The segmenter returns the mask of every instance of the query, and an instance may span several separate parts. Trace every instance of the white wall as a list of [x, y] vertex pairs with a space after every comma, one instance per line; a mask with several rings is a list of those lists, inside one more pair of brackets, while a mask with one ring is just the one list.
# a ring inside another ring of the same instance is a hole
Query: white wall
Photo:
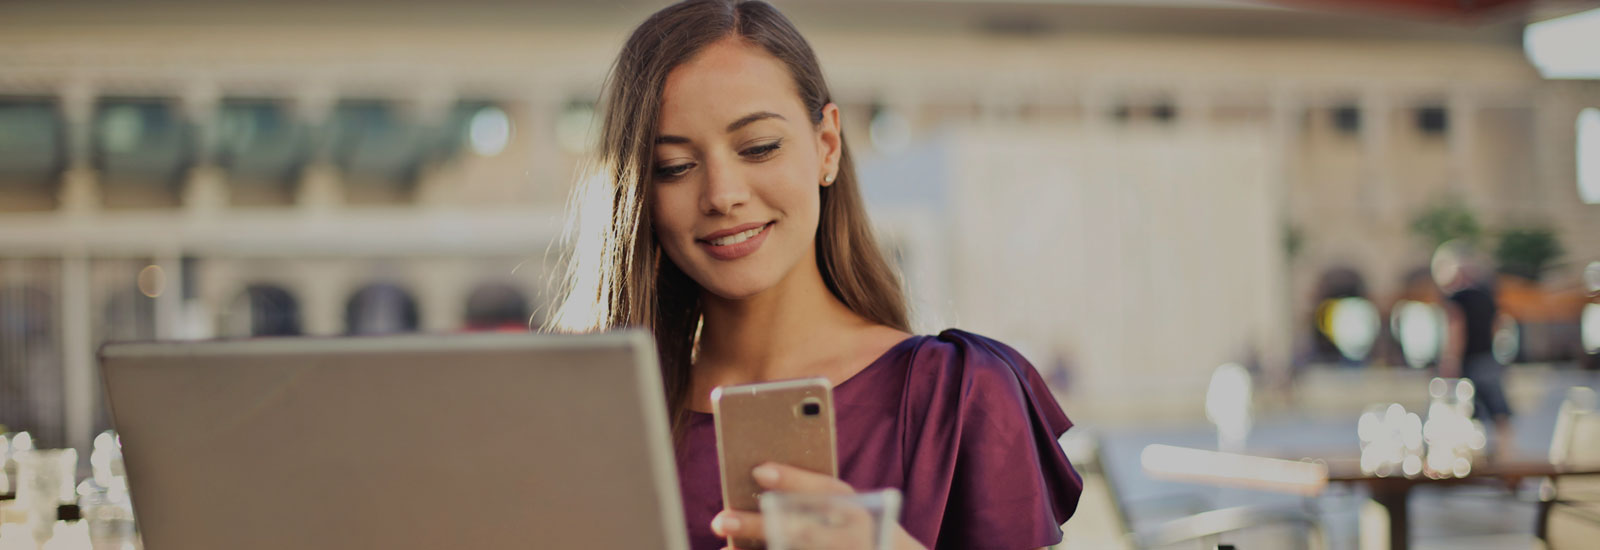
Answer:
[[966, 128], [949, 133], [947, 152], [953, 176], [953, 217], [944, 228], [955, 320], [964, 328], [1000, 338], [1025, 351], [1042, 370], [1053, 369], [1059, 356], [1075, 367], [1070, 396], [1076, 410], [1109, 416], [1128, 415], [1161, 399], [1198, 403], [1197, 388], [1221, 362], [1287, 359], [1286, 264], [1283, 259], [1271, 152], [1264, 128], [1219, 129], [1203, 134], [1137, 128], [1100, 135], [1081, 129], [1038, 129], [1019, 124]]

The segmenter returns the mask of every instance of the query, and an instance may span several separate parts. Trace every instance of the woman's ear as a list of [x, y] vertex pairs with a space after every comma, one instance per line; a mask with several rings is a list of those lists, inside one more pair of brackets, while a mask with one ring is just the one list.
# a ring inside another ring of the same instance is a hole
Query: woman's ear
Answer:
[[841, 128], [839, 118], [839, 107], [833, 103], [829, 103], [822, 108], [822, 116], [818, 126], [818, 148], [822, 155], [821, 172], [818, 176], [819, 183], [825, 187], [831, 185], [836, 179], [843, 150]]

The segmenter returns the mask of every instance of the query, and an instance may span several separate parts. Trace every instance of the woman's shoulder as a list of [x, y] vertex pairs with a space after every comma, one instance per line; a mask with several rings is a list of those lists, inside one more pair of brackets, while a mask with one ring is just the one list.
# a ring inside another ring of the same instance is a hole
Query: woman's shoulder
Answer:
[[1052, 392], [1034, 366], [1014, 348], [995, 339], [958, 329], [951, 328], [934, 335], [921, 336], [906, 356], [905, 400], [913, 411], [933, 415], [948, 411], [962, 415], [969, 412], [1001, 409], [1027, 411], [1045, 416], [1062, 431], [1070, 424], [1060, 412]]
[[989, 420], [1002, 417], [1016, 422], [1041, 426], [1040, 436], [1058, 437], [1073, 425], [1052, 390], [1032, 364], [1016, 349], [995, 339], [958, 329], [947, 329], [935, 335], [923, 336], [910, 353], [906, 375], [904, 402], [921, 429], [946, 430], [974, 415]]
[[914, 380], [941, 379], [964, 382], [963, 386], [1018, 388], [1039, 375], [1027, 359], [1014, 348], [998, 340], [956, 328], [950, 328], [933, 335], [920, 336], [909, 358], [911, 376]]

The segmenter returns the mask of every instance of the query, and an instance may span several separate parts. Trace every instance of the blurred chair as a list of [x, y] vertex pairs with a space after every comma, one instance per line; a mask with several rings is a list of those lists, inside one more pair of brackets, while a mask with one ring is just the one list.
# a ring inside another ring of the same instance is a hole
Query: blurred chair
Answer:
[[[1084, 481], [1084, 489], [1077, 513], [1067, 525], [1065, 539], [1057, 548], [1068, 550], [1197, 548], [1209, 550], [1239, 541], [1222, 542], [1224, 535], [1238, 535], [1245, 531], [1285, 527], [1295, 529], [1293, 546], [1265, 543], [1258, 548], [1319, 550], [1323, 547], [1320, 523], [1309, 499], [1300, 508], [1278, 504], [1252, 505], [1213, 509], [1205, 499], [1193, 494], [1183, 494], [1138, 501], [1125, 500], [1117, 487], [1115, 467], [1106, 460], [1100, 439], [1093, 434], [1069, 432], [1063, 443]], [[1139, 516], [1155, 516], [1150, 521], [1138, 521]], [[1247, 542], [1238, 547], [1249, 550], [1255, 546]]]
[[[1541, 488], [1541, 498], [1535, 534], [1552, 550], [1595, 548], [1595, 540], [1600, 540], [1600, 478], [1567, 476], [1556, 480], [1547, 481]], [[1550, 451], [1550, 460], [1557, 465], [1592, 465], [1600, 462], [1600, 411], [1596, 411], [1596, 396], [1594, 390], [1586, 387], [1572, 387], [1558, 413]]]

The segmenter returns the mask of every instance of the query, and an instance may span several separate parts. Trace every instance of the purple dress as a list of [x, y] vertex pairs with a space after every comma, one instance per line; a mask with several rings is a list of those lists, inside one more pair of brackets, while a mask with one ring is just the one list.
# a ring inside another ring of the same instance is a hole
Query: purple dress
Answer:
[[[865, 369], [834, 388], [840, 477], [859, 491], [895, 487], [905, 495], [900, 525], [922, 544], [933, 550], [1016, 550], [1046, 547], [1062, 541], [1060, 526], [1074, 513], [1083, 484], [1056, 440], [1072, 425], [1035, 369], [1018, 352], [992, 339], [953, 329], [934, 336], [916, 336], [899, 343]], [[717, 550], [728, 545], [710, 530], [711, 519], [723, 509], [712, 414], [694, 412], [677, 462], [692, 550]]]

